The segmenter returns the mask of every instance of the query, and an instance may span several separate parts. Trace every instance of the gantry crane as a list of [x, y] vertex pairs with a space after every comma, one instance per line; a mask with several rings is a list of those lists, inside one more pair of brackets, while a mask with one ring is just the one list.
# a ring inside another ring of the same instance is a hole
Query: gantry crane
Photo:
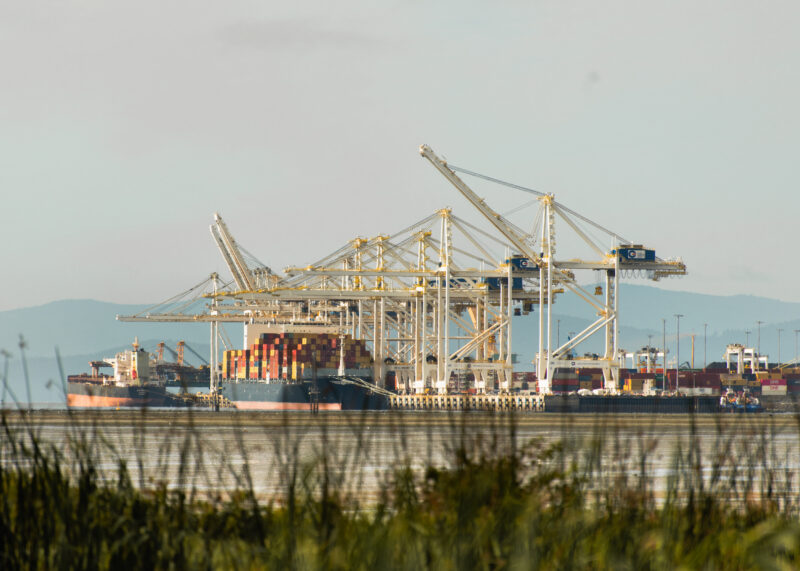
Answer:
[[[470, 203], [538, 269], [540, 301], [538, 349], [536, 363], [540, 392], [550, 392], [553, 369], [561, 367], [602, 367], [604, 374], [606, 388], [613, 390], [618, 386], [619, 371], [618, 322], [619, 308], [618, 293], [619, 279], [622, 272], [647, 272], [653, 280], [669, 276], [685, 275], [687, 269], [681, 260], [664, 260], [655, 257], [655, 251], [631, 243], [596, 223], [556, 202], [554, 196], [511, 184], [448, 164], [437, 156], [429, 146], [421, 145], [420, 152]], [[541, 232], [538, 237], [526, 233], [491, 208], [457, 175], [457, 171], [523, 190], [537, 195], [540, 202]], [[552, 306], [555, 287], [563, 287], [572, 292], [594, 309], [598, 317], [585, 329], [558, 347], [552, 347]], [[595, 260], [555, 260], [555, 219], [558, 215], [599, 257]], [[590, 293], [577, 283], [573, 270], [591, 270], [604, 272], [605, 278], [605, 300], [602, 304], [595, 301]], [[579, 344], [601, 330], [605, 332], [605, 350], [602, 359], [564, 358]], [[614, 240], [615, 247], [610, 251], [605, 251], [580, 228], [580, 223], [586, 223], [608, 235]]]
[[249, 267], [245, 259], [241, 248], [230, 233], [226, 224], [218, 213], [214, 214], [214, 222], [210, 227], [211, 233], [225, 262], [228, 267], [239, 290], [244, 291], [253, 291], [260, 288], [274, 286], [278, 278], [269, 267], [259, 262], [255, 268]]
[[[333, 327], [371, 343], [375, 365], [374, 379], [383, 379], [386, 372], [394, 372], [404, 390], [418, 392], [431, 388], [441, 393], [447, 392], [453, 374], [475, 374], [478, 390], [491, 389], [496, 381], [501, 389], [511, 389], [511, 320], [514, 304], [529, 308], [538, 301], [538, 294], [522, 287], [532, 276], [513, 276], [514, 264], [502, 262], [490, 250], [508, 250], [509, 242], [490, 235], [453, 215], [449, 208], [441, 210], [393, 235], [382, 235], [369, 239], [358, 237], [323, 259], [304, 267], [288, 267], [278, 287], [249, 291], [227, 291], [219, 294], [220, 298], [239, 300], [249, 308], [250, 321], [246, 327], [254, 331], [279, 325], [310, 328]], [[246, 338], [255, 338], [257, 333], [246, 333]]]

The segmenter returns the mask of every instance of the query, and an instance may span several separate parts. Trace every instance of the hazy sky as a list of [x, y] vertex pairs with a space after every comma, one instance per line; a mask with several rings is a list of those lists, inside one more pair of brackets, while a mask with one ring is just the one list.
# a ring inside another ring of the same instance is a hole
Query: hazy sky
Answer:
[[[557, 200], [665, 256], [682, 256], [691, 275], [663, 286], [706, 293], [747, 293], [800, 302], [800, 266], [794, 263], [799, 199], [800, 4], [793, 2], [680, 1], [336, 2], [140, 2], [0, 2], [0, 185], [2, 197], [0, 310], [69, 298], [87, 298], [128, 303], [154, 302], [171, 296], [225, 268], [207, 229], [218, 210], [240, 243], [275, 269], [312, 262], [354, 237], [391, 233], [445, 205], [472, 217], [470, 206], [417, 152], [424, 142], [457, 165], [556, 194]], [[497, 190], [477, 184], [489, 203]]]

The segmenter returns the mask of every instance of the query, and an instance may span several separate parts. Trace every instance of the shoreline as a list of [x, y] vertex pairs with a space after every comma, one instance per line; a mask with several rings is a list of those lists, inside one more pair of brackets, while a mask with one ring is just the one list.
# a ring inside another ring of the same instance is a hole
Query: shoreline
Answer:
[[541, 429], [577, 428], [630, 427], [660, 429], [688, 429], [692, 426], [707, 430], [714, 427], [725, 430], [738, 426], [742, 428], [772, 426], [776, 428], [790, 428], [800, 431], [797, 415], [789, 413], [734, 414], [730, 413], [706, 414], [586, 413], [535, 412], [531, 413], [468, 411], [410, 411], [398, 410], [376, 411], [343, 411], [311, 413], [286, 411], [241, 411], [227, 410], [215, 411], [195, 408], [179, 409], [34, 409], [4, 409], [0, 413], [9, 425], [36, 424], [62, 425], [91, 423], [104, 425], [137, 424], [191, 427], [222, 426], [255, 426], [270, 427], [316, 425], [345, 426], [362, 426], [445, 427], [464, 426], [475, 428], [514, 426], [518, 428]]

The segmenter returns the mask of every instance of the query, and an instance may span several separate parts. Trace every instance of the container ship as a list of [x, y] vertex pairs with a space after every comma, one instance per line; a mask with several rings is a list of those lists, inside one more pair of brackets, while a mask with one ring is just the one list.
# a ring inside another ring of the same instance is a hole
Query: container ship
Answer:
[[244, 410], [323, 411], [380, 409], [388, 408], [390, 391], [373, 383], [373, 359], [364, 341], [332, 332], [297, 331], [282, 325], [254, 335], [251, 326], [250, 341], [245, 331], [246, 349], [225, 351], [222, 361], [222, 377], [218, 393], [236, 408]]
[[[167, 392], [164, 382], [157, 379], [152, 372], [150, 355], [135, 340], [131, 349], [119, 353], [113, 358], [90, 362], [91, 374], [68, 375], [67, 405], [71, 407], [88, 408], [148, 407], [160, 407], [183, 406], [184, 401]], [[101, 373], [100, 368], [113, 367], [113, 375]]]
[[668, 370], [665, 376], [661, 368], [648, 373], [644, 368], [620, 369], [620, 384], [615, 395], [604, 395], [601, 369], [565, 370], [555, 372], [553, 383], [553, 396], [546, 405], [546, 409], [564, 412], [713, 412], [721, 411], [742, 412], [759, 412], [763, 410], [762, 399], [773, 409], [793, 394], [800, 396], [800, 374], [777, 369], [745, 372], [730, 371], [728, 363], [713, 363], [702, 370], [681, 370], [679, 378], [674, 370]]

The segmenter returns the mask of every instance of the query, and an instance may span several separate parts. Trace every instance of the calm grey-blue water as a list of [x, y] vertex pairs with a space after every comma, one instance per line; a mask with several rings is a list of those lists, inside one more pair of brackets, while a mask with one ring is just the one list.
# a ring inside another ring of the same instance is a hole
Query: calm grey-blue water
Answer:
[[[721, 477], [765, 479], [796, 490], [800, 465], [800, 430], [795, 415], [623, 415], [444, 413], [440, 412], [290, 413], [215, 412], [191, 410], [54, 411], [7, 412], [5, 416], [11, 434], [24, 439], [32, 436], [49, 445], [69, 463], [79, 449], [92, 451], [104, 476], [112, 481], [121, 462], [129, 469], [134, 484], [146, 488], [162, 482], [171, 488], [202, 494], [226, 493], [239, 488], [252, 488], [259, 498], [279, 501], [290, 485], [314, 489], [323, 470], [341, 492], [366, 501], [376, 496], [395, 470], [408, 466], [421, 475], [427, 466], [445, 467], [452, 465], [460, 448], [475, 456], [522, 451], [530, 469], [538, 462], [558, 462], [567, 469], [583, 470], [599, 489], [624, 479], [646, 478], [657, 494], [667, 488], [669, 480], [689, 467], [708, 482]], [[2, 461], [15, 461], [6, 449]], [[9, 435], [5, 433], [3, 447], [8, 448]]]

